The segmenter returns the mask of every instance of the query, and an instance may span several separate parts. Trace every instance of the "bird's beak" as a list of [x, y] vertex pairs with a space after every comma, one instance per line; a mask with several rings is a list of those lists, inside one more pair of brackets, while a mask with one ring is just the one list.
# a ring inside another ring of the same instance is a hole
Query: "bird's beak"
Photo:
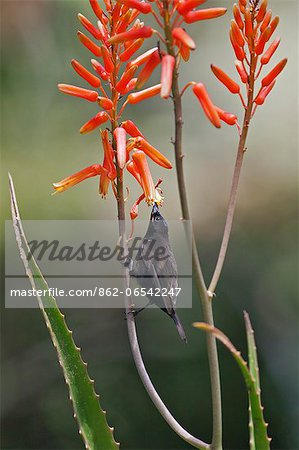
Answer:
[[156, 203], [154, 203], [151, 214], [151, 220], [153, 221], [155, 217], [155, 215], [159, 214], [159, 209]]

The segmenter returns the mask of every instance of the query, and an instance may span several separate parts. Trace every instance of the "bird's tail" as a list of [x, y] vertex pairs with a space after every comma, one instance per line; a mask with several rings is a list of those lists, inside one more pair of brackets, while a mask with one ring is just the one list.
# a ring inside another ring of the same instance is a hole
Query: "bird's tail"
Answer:
[[176, 326], [178, 332], [182, 340], [186, 343], [187, 343], [187, 340], [185, 332], [181, 322], [178, 315], [174, 309], [172, 313], [171, 312], [171, 317], [173, 320]]

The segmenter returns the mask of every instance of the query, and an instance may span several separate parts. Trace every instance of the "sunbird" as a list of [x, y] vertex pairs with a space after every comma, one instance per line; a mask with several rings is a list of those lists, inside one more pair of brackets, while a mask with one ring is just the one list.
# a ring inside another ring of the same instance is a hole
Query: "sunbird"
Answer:
[[124, 264], [129, 268], [130, 276], [136, 279], [141, 288], [145, 288], [146, 296], [149, 301], [144, 307], [134, 311], [135, 316], [150, 305], [155, 304], [173, 320], [180, 336], [183, 341], [187, 342], [186, 335], [175, 308], [177, 296], [178, 286], [177, 263], [169, 240], [168, 225], [166, 221], [161, 214], [158, 205], [154, 204], [151, 214], [148, 228], [146, 233], [141, 242], [140, 247], [134, 260], [129, 257]]

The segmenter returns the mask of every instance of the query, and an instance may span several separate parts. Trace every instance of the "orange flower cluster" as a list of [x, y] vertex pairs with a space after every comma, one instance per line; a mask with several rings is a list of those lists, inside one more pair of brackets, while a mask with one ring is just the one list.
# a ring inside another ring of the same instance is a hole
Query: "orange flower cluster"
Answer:
[[[88, 89], [66, 84], [58, 84], [58, 88], [63, 93], [95, 103], [101, 110], [80, 128], [82, 135], [98, 128], [105, 123], [110, 122], [111, 130], [105, 129], [100, 131], [103, 149], [103, 163], [90, 166], [59, 182], [52, 184], [56, 192], [62, 192], [88, 178], [98, 176], [100, 180], [100, 193], [102, 197], [106, 197], [110, 184], [116, 196], [116, 179], [119, 171], [126, 169], [133, 175], [143, 189], [144, 197], [148, 204], [161, 204], [162, 198], [159, 192], [154, 185], [147, 161], [147, 156], [162, 167], [168, 169], [172, 167], [170, 161], [149, 143], [136, 125], [130, 120], [121, 121], [122, 114], [127, 104], [135, 104], [160, 93], [161, 85], [140, 90], [161, 60], [159, 49], [155, 47], [137, 56], [135, 55], [147, 38], [151, 37], [154, 31], [151, 27], [145, 25], [138, 17], [142, 13], [146, 14], [152, 11], [151, 5], [139, 0], [104, 0], [106, 12], [102, 10], [97, 0], [89, 0], [96, 18], [96, 25], [80, 13], [77, 18], [91, 37], [79, 31], [78, 36], [79, 40], [92, 54], [91, 65], [93, 73], [76, 60], [72, 60], [72, 66], [78, 75], [88, 83], [92, 89]], [[169, 75], [167, 69], [165, 75]]]
[[[211, 66], [212, 71], [217, 78], [230, 92], [239, 96], [243, 105], [246, 110], [250, 105], [255, 104], [252, 114], [253, 116], [258, 106], [263, 104], [276, 83], [276, 79], [283, 70], [287, 63], [287, 58], [280, 61], [261, 81], [261, 86], [257, 95], [252, 96], [255, 83], [261, 74], [263, 67], [269, 63], [276, 51], [280, 43], [280, 38], [273, 39], [266, 50], [267, 44], [271, 39], [279, 23], [279, 17], [272, 18], [272, 11], [268, 9], [268, 0], [239, 0], [238, 4], [234, 4], [233, 11], [234, 18], [231, 23], [230, 34], [230, 39], [236, 58], [235, 65], [242, 84], [246, 86], [247, 104], [244, 100], [241, 91], [241, 86], [223, 71], [215, 65]], [[213, 106], [209, 105], [207, 114], [212, 123], [216, 126], [220, 125], [214, 118], [214, 110]], [[216, 108], [220, 119], [228, 123], [221, 112]]]

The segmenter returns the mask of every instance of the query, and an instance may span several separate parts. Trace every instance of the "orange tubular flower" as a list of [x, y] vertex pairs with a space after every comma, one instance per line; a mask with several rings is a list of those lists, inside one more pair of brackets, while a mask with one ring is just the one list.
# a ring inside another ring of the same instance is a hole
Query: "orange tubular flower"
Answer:
[[262, 86], [265, 87], [270, 85], [278, 76], [283, 70], [285, 67], [287, 63], [287, 58], [285, 58], [277, 64], [274, 68], [267, 76], [263, 78], [262, 82]]
[[123, 127], [128, 134], [132, 137], [140, 137], [138, 136], [144, 137], [142, 133], [134, 123], [134, 122], [130, 120], [125, 120], [127, 121], [122, 122], [121, 126]]
[[105, 70], [103, 66], [97, 61], [94, 58], [93, 60], [92, 58], [91, 63], [94, 69], [100, 76], [105, 81], [109, 79], [109, 75]]
[[142, 137], [138, 137], [136, 138], [131, 140], [131, 143], [129, 140], [129, 148], [132, 146], [142, 150], [145, 153], [156, 163], [161, 166], [167, 169], [171, 169], [173, 167], [172, 166], [169, 160], [161, 153], [149, 143]]
[[244, 23], [241, 16], [240, 9], [239, 9], [237, 4], [234, 4], [233, 10], [233, 14], [236, 22], [238, 26], [242, 31], [244, 27]]
[[105, 69], [105, 71], [109, 74], [113, 71], [114, 67], [114, 65], [109, 51], [105, 45], [104, 44], [101, 48], [103, 61]]
[[155, 47], [151, 49], [142, 54], [128, 64], [132, 65], [136, 65], [139, 67], [144, 64], [147, 63], [153, 54], [153, 53], [158, 52], [158, 47]]
[[269, 27], [267, 28], [266, 28], [260, 37], [257, 44], [255, 48], [255, 52], [257, 55], [261, 55], [263, 52], [266, 44], [270, 38], [271, 36], [271, 28]]
[[238, 61], [235, 61], [235, 65], [238, 72], [240, 76], [242, 82], [245, 84], [248, 82], [248, 75], [242, 62]]
[[243, 48], [237, 45], [237, 44], [233, 35], [232, 29], [231, 29], [229, 34], [230, 36], [231, 43], [233, 47], [236, 57], [239, 61], [243, 61], [245, 58], [245, 53]]
[[237, 121], [237, 116], [231, 113], [226, 112], [220, 108], [216, 106], [215, 107], [220, 119], [229, 125], [233, 126], [236, 125]]
[[276, 80], [274, 80], [270, 85], [263, 88], [261, 88], [261, 89], [255, 100], [254, 100], [256, 104], [260, 106], [260, 105], [264, 104], [265, 101], [267, 97], [274, 87], [276, 82]]
[[177, 10], [181, 15], [184, 15], [198, 6], [199, 6], [206, 2], [208, 0], [188, 0], [184, 1], [181, 1], [178, 3]]
[[102, 36], [98, 28], [95, 27], [86, 17], [79, 13], [78, 16], [78, 18], [81, 23], [88, 32], [96, 39], [101, 40]]
[[139, 102], [154, 96], [160, 93], [161, 89], [161, 84], [157, 84], [159, 85], [156, 85], [138, 92], [130, 94], [127, 99], [127, 103], [134, 104], [139, 103]]
[[143, 26], [142, 28], [136, 29], [132, 29], [128, 31], [112, 36], [109, 40], [109, 44], [123, 43], [127, 41], [130, 41], [141, 38], [148, 38], [152, 36], [153, 32], [152, 28], [148, 26]]
[[270, 9], [266, 14], [260, 27], [261, 34], [269, 25], [271, 20], [272, 15], [272, 11]]
[[268, 0], [263, 0], [260, 6], [259, 11], [256, 17], [256, 21], [258, 22], [262, 22], [265, 16], [267, 8], [268, 2]]
[[120, 169], [123, 169], [125, 166], [127, 157], [126, 144], [126, 133], [125, 129], [121, 127], [117, 127], [114, 131], [114, 135], [116, 142], [117, 159]]
[[193, 91], [196, 96], [200, 102], [203, 109], [206, 115], [213, 125], [217, 128], [221, 128], [221, 124], [220, 119], [215, 107], [210, 98], [207, 92], [205, 87], [202, 83], [198, 83], [193, 87]]
[[110, 111], [113, 107], [113, 102], [109, 99], [105, 97], [98, 97], [97, 102], [99, 106], [106, 110]]
[[128, 68], [127, 68], [116, 85], [115, 87], [118, 92], [120, 93], [124, 93], [128, 84], [131, 80], [133, 77], [135, 73], [138, 68], [138, 66], [132, 66]]
[[231, 93], [236, 94], [238, 94], [240, 91], [240, 86], [233, 80], [223, 71], [221, 69], [214, 65], [211, 65], [211, 69], [214, 74], [219, 80], [221, 82], [229, 89]]
[[276, 51], [281, 42], [281, 38], [276, 38], [265, 53], [263, 55], [261, 59], [261, 64], [264, 65], [268, 64], [273, 55]]
[[79, 31], [78, 30], [77, 35], [81, 43], [96, 56], [101, 56], [102, 52], [101, 53], [101, 48], [92, 41], [85, 35]]
[[150, 170], [147, 163], [145, 154], [142, 150], [138, 150], [133, 153], [132, 157], [135, 164], [140, 175], [141, 182], [142, 188], [144, 192], [146, 201], [149, 205], [153, 205], [155, 203], [159, 205], [161, 204], [163, 200], [161, 196], [156, 189], [154, 185]]
[[89, 0], [92, 8], [95, 14], [99, 20], [103, 23], [107, 23], [108, 21], [107, 17], [104, 15], [103, 11], [100, 7], [97, 1], [98, 0]]
[[194, 11], [190, 11], [184, 15], [184, 19], [186, 23], [192, 23], [203, 20], [213, 19], [219, 17], [223, 15], [227, 12], [227, 8], [209, 8], [211, 9], [206, 9]]
[[98, 164], [94, 164], [64, 179], [57, 183], [53, 183], [53, 186], [55, 190], [55, 193], [60, 193], [85, 180], [85, 179], [99, 175], [102, 173], [106, 173], [102, 166]]
[[195, 43], [193, 40], [186, 32], [183, 28], [174, 28], [172, 32], [173, 38], [174, 38], [185, 46], [192, 50], [194, 50], [196, 47]]
[[136, 0], [116, 0], [118, 1], [122, 4], [128, 6], [129, 8], [133, 8], [136, 9], [144, 14], [147, 14], [151, 12], [152, 10], [152, 8], [150, 4]]
[[245, 34], [247, 38], [251, 38], [253, 35], [253, 27], [251, 17], [251, 13], [249, 8], [246, 8], [245, 11], [244, 15], [245, 21]]
[[107, 168], [107, 174], [110, 180], [111, 180], [115, 179], [117, 175], [116, 168], [113, 162], [114, 154], [112, 147], [109, 141], [109, 133], [107, 129], [101, 131], [101, 135], [103, 148], [104, 152], [104, 161], [103, 166]]
[[130, 160], [127, 164], [127, 166], [126, 167], [129, 172], [138, 182], [141, 186], [141, 179], [140, 174], [134, 161], [135, 160]]
[[144, 41], [144, 39], [140, 38], [135, 41], [125, 50], [119, 55], [120, 61], [125, 62], [129, 60], [133, 55], [142, 45]]
[[60, 84], [62, 83], [58, 84], [58, 89], [62, 92], [69, 95], [82, 98], [91, 102], [96, 102], [98, 97], [98, 93], [95, 91], [90, 90], [71, 85], [67, 84]]
[[157, 50], [153, 52], [145, 65], [139, 74], [137, 79], [136, 88], [139, 89], [143, 86], [150, 77], [153, 72], [158, 65], [159, 65], [161, 61], [159, 51]]
[[101, 83], [100, 79], [89, 72], [85, 67], [80, 64], [77, 60], [73, 59], [71, 62], [72, 65], [75, 71], [92, 86], [96, 88], [100, 86], [102, 84]]
[[85, 134], [92, 131], [102, 124], [108, 121], [109, 117], [109, 116], [106, 112], [102, 111], [101, 111], [94, 117], [87, 122], [81, 127], [80, 132], [81, 134]]
[[231, 22], [231, 25], [232, 33], [236, 44], [241, 47], [244, 47], [245, 43], [245, 40], [243, 35], [237, 24], [233, 19]]
[[168, 99], [170, 95], [172, 86], [173, 73], [175, 65], [175, 57], [174, 57], [170, 55], [165, 55], [162, 59], [161, 85], [161, 90], [160, 94], [161, 98], [166, 99]]

